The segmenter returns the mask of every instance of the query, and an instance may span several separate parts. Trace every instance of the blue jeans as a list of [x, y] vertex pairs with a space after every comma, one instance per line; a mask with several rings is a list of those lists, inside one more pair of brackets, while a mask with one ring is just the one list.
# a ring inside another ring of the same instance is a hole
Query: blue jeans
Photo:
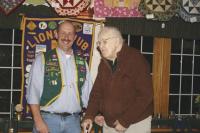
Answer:
[[[50, 133], [81, 133], [80, 118], [81, 117], [77, 114], [75, 114], [68, 116], [66, 116], [66, 117], [54, 114], [48, 113], [41, 113], [42, 116], [44, 121], [45, 121], [48, 126]], [[33, 128], [33, 133], [39, 133], [36, 130], [35, 125]]]

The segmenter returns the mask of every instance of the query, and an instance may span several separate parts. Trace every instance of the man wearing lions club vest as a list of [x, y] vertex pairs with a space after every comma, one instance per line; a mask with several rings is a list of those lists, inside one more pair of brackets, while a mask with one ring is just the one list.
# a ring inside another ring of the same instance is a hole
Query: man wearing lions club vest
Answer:
[[89, 96], [92, 86], [92, 80], [89, 71], [88, 66], [85, 59], [74, 53], [72, 47], [76, 34], [75, 28], [72, 23], [68, 21], [64, 21], [59, 25], [56, 37], [58, 41], [58, 47], [49, 51], [42, 53], [38, 55], [33, 63], [30, 75], [28, 88], [26, 97], [32, 113], [34, 121], [33, 133], [81, 133], [80, 120], [80, 113], [82, 109], [87, 107]]

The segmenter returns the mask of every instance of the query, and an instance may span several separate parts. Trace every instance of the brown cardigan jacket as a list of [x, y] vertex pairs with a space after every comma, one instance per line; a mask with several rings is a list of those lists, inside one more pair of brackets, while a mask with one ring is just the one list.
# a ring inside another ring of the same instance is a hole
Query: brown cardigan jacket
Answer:
[[121, 50], [118, 54], [117, 59], [117, 67], [115, 72], [113, 72], [109, 64], [105, 59], [101, 59], [101, 61], [98, 70], [98, 74], [96, 79], [91, 93], [89, 102], [85, 117], [85, 119], [89, 118], [93, 120], [97, 113], [102, 113], [105, 118], [106, 124], [112, 127], [114, 123], [117, 119], [124, 127], [128, 128], [130, 124], [138, 122], [146, 118], [151, 115], [152, 115], [153, 111], [153, 96], [152, 81], [150, 73], [148, 64], [144, 57], [140, 53], [140, 52], [133, 48], [128, 47], [124, 44]]

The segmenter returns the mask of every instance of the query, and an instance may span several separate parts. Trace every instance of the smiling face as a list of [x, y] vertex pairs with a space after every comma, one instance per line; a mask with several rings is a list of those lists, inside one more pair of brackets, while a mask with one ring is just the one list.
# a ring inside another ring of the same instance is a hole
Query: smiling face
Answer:
[[97, 46], [98, 44], [99, 50], [100, 50], [103, 57], [109, 60], [115, 60], [117, 56], [117, 53], [121, 50], [122, 44], [122, 39], [121, 35], [117, 29], [110, 27], [112, 28], [108, 27], [104, 27], [99, 34], [98, 39]]
[[72, 46], [75, 39], [76, 34], [75, 33], [75, 28], [71, 22], [65, 21], [64, 22], [60, 24], [57, 32], [56, 37], [58, 41], [58, 47], [62, 49], [66, 54], [71, 54], [72, 50]]

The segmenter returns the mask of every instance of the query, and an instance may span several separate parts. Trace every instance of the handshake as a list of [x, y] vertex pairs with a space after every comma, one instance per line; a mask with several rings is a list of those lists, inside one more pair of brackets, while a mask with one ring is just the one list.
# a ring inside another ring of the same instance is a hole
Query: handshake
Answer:
[[[81, 125], [84, 131], [84, 133], [90, 133], [91, 129], [92, 129], [93, 121], [90, 119], [87, 119], [83, 120], [83, 121]], [[118, 120], [116, 120], [113, 125], [115, 130], [117, 130], [115, 131], [119, 133], [123, 133], [127, 130], [126, 129], [123, 125], [122, 126]], [[95, 117], [94, 121], [97, 125], [102, 126], [106, 126], [104, 116], [100, 115], [99, 115]]]
[[[90, 133], [91, 129], [92, 129], [93, 121], [90, 119], [87, 119], [83, 120], [83, 121], [81, 125], [84, 131], [84, 133]], [[97, 125], [102, 126], [105, 124], [105, 121], [103, 116], [101, 115], [99, 115], [95, 117], [94, 121]]]

